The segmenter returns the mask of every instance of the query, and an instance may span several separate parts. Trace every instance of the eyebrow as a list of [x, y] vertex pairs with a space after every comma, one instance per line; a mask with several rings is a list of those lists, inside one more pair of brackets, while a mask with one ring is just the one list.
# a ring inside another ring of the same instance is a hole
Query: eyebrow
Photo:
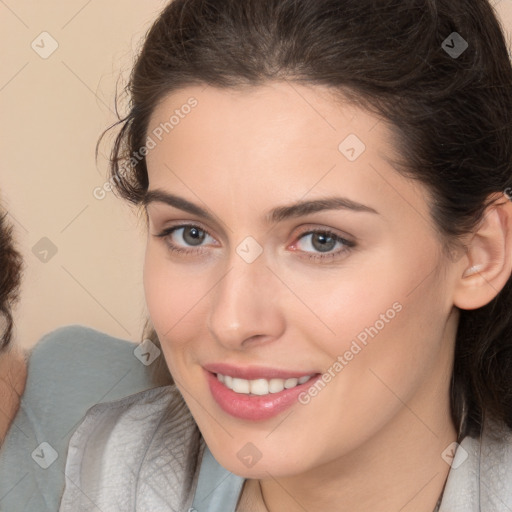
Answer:
[[[348, 210], [356, 212], [360, 212], [378, 214], [376, 210], [368, 206], [343, 197], [332, 197], [328, 198], [306, 201], [300, 201], [290, 205], [277, 207], [268, 212], [265, 218], [268, 223], [277, 223], [291, 218], [295, 218], [320, 211], [329, 210]], [[145, 207], [152, 203], [157, 202], [166, 204], [194, 215], [202, 217], [210, 221], [215, 221], [214, 216], [205, 209], [183, 198], [157, 189], [146, 192], [142, 202]]]

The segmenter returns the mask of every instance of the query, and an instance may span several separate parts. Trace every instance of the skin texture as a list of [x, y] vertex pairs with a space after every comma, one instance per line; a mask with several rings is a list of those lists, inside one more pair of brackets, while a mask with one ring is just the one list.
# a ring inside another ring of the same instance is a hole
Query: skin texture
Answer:
[[2, 444], [10, 426], [18, 410], [21, 397], [24, 391], [27, 375], [27, 366], [25, 357], [23, 353], [16, 349], [12, 349], [0, 355], [0, 445]]
[[[485, 304], [503, 286], [512, 265], [508, 256], [491, 287], [478, 279], [487, 269], [487, 234], [505, 233], [495, 249], [510, 252], [510, 211], [489, 216], [489, 228], [474, 255], [482, 261], [472, 262], [472, 251], [456, 259], [447, 257], [429, 212], [427, 189], [400, 176], [387, 160], [393, 153], [391, 131], [385, 122], [357, 107], [334, 100], [328, 89], [277, 82], [241, 91], [192, 86], [169, 95], [152, 113], [148, 135], [193, 95], [199, 105], [164, 136], [147, 155], [149, 190], [169, 192], [205, 208], [214, 216], [213, 222], [157, 201], [147, 204], [148, 238], [144, 274], [145, 292], [150, 315], [172, 374], [214, 456], [226, 469], [248, 478], [238, 510], [253, 501], [257, 510], [308, 510], [432, 512], [442, 490], [450, 467], [440, 455], [458, 437], [449, 414], [449, 389], [459, 301], [470, 308]], [[275, 418], [254, 422], [234, 418], [220, 409], [210, 393], [201, 365], [223, 361], [242, 367], [257, 365], [307, 373], [326, 372], [350, 347], [353, 340], [397, 303], [401, 309], [307, 406], [297, 403]], [[264, 219], [270, 209], [303, 200], [321, 199], [338, 195], [373, 208], [378, 213], [332, 210], [317, 212], [271, 224]], [[327, 229], [355, 244], [352, 248], [339, 243], [329, 251], [338, 255], [322, 262], [312, 229]], [[337, 147], [350, 134], [355, 134], [367, 147], [355, 161], [350, 161]], [[208, 233], [198, 249], [180, 229], [159, 238], [162, 230], [189, 223]], [[250, 235], [264, 251], [253, 263], [247, 263], [235, 250]], [[236, 455], [249, 442], [261, 453], [261, 459], [249, 469]], [[480, 275], [461, 278], [466, 268], [483, 261]], [[189, 251], [183, 254], [170, 251], [170, 244]], [[264, 496], [259, 496], [258, 479]]]

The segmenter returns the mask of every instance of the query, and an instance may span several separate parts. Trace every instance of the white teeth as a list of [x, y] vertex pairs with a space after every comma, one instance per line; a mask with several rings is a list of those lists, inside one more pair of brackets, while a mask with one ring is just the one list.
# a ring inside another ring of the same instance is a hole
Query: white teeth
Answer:
[[249, 380], [232, 377], [228, 375], [217, 374], [217, 379], [227, 387], [240, 394], [266, 395], [270, 393], [277, 393], [282, 391], [285, 389], [290, 389], [298, 385], [303, 384], [309, 380], [313, 375], [298, 378], [280, 379], [276, 378], [268, 380], [264, 379]]
[[269, 392], [272, 393], [276, 393], [284, 390], [284, 383], [283, 379], [270, 379], [269, 384]]
[[267, 380], [263, 379], [256, 379], [258, 380], [246, 381], [250, 383], [250, 389], [252, 394], [261, 395], [265, 395], [269, 394], [269, 383]]
[[293, 388], [293, 387], [297, 386], [298, 382], [298, 379], [296, 378], [289, 378], [284, 381], [284, 387], [287, 389]]
[[250, 382], [247, 380], [242, 379], [238, 378], [233, 378], [232, 380], [232, 384], [231, 389], [236, 392], [239, 393], [248, 394], [250, 391]]

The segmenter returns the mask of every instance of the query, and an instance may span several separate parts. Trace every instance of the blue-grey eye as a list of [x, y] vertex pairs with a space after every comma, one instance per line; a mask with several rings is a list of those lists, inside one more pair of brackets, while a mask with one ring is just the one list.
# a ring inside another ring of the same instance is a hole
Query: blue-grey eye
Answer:
[[349, 243], [340, 237], [330, 232], [317, 230], [318, 231], [313, 231], [307, 232], [300, 236], [298, 245], [301, 250], [307, 252], [311, 252], [316, 251], [320, 253], [328, 253], [337, 247], [342, 248], [345, 246], [349, 246]]
[[182, 235], [185, 242], [189, 245], [195, 246], [199, 245], [203, 242], [206, 237], [206, 233], [202, 230], [201, 230], [193, 226], [188, 227], [183, 227], [175, 231], [183, 231]]
[[326, 252], [330, 251], [336, 246], [337, 240], [331, 236], [325, 233], [312, 233], [312, 244], [315, 249], [321, 252]]

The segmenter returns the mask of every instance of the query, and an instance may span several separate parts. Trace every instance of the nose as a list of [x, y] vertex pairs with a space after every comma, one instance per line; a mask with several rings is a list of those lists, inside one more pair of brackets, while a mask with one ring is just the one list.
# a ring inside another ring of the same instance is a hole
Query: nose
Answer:
[[207, 324], [209, 331], [219, 344], [231, 350], [246, 350], [249, 346], [268, 342], [281, 336], [285, 327], [283, 312], [280, 307], [279, 295], [279, 288], [282, 284], [267, 267], [264, 259], [261, 255], [257, 260], [251, 263], [246, 262], [235, 253], [228, 271], [215, 287], [211, 296], [211, 304]]

